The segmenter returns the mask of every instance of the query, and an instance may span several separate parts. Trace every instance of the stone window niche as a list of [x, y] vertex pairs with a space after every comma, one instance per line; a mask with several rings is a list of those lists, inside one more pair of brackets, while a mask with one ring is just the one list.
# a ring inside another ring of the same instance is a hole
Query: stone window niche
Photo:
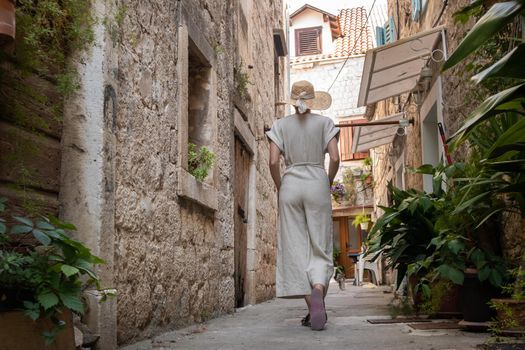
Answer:
[[188, 151], [190, 142], [195, 144], [197, 149], [204, 146], [216, 154], [217, 114], [217, 87], [215, 67], [215, 54], [211, 47], [194, 26], [186, 20], [186, 25], [179, 27], [178, 54], [178, 80], [179, 84], [178, 103], [179, 108], [178, 129], [178, 179], [177, 194], [182, 197], [198, 203], [213, 210], [217, 210], [216, 171], [217, 156], [204, 182], [197, 180], [188, 170]]
[[[210, 64], [198, 49], [194, 42], [190, 38], [188, 48], [188, 110], [187, 114], [188, 118], [188, 142], [196, 145], [198, 150], [201, 147], [206, 147], [213, 151], [215, 139], [216, 121], [216, 107], [213, 103], [213, 96], [210, 95], [214, 92], [212, 88], [212, 68]], [[204, 182], [209, 184], [213, 184], [213, 166]]]

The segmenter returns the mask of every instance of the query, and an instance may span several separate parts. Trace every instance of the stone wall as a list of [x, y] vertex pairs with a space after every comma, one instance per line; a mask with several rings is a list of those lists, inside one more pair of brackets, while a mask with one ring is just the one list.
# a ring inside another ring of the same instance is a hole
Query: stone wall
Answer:
[[[422, 12], [420, 20], [416, 22], [411, 19], [411, 1], [407, 0], [397, 1], [388, 0], [389, 15], [394, 17], [399, 26], [399, 38], [404, 38], [419, 32], [427, 30], [435, 26], [442, 26], [446, 27], [448, 53], [452, 53], [475, 22], [474, 18], [465, 24], [458, 23], [453, 19], [453, 14], [470, 3], [469, 0], [449, 1], [441, 15], [443, 2], [435, 1], [427, 1], [427, 8]], [[416, 167], [422, 165], [421, 144], [421, 115], [413, 110], [408, 114], [415, 119], [414, 125], [408, 128], [407, 136], [402, 138], [397, 137], [393, 144], [375, 149], [374, 164], [374, 178], [378, 180], [374, 195], [376, 204], [387, 205], [386, 183], [391, 180], [396, 182], [395, 165], [399, 163], [401, 157], [407, 167]], [[442, 87], [440, 92], [442, 97], [442, 107], [443, 120], [446, 134], [451, 135], [463, 124], [467, 116], [478, 104], [483, 93], [470, 82], [471, 73], [466, 67], [468, 59], [440, 75]], [[525, 249], [523, 245], [523, 224], [518, 215], [508, 215], [503, 216], [502, 223], [503, 236], [502, 243], [504, 252], [509, 259], [515, 263], [519, 261]], [[378, 103], [376, 109], [376, 119], [401, 111], [400, 107], [392, 98]], [[423, 183], [421, 175], [414, 174], [405, 170], [405, 187], [423, 189]], [[463, 161], [468, 155], [468, 149], [464, 146], [457, 149], [452, 155], [453, 161]], [[376, 216], [381, 214], [380, 210], [376, 210]], [[407, 96], [402, 94], [401, 100]]]
[[[234, 267], [234, 216], [238, 212], [234, 201], [234, 134], [239, 127], [234, 120], [234, 108], [243, 113], [242, 128], [254, 145], [250, 146], [254, 170], [249, 182], [248, 249], [247, 304], [263, 301], [274, 296], [277, 216], [276, 209], [277, 196], [268, 169], [269, 146], [263, 128], [271, 126], [276, 114], [285, 112], [275, 107], [276, 95], [283, 96], [287, 87], [286, 60], [274, 56], [273, 29], [285, 27], [283, 1], [262, 2], [250, 0], [213, 1], [209, 0], [153, 1], [119, 0], [111, 2], [94, 1], [98, 19], [96, 34], [97, 43], [87, 55], [75, 60], [83, 73], [81, 91], [66, 103], [65, 140], [69, 151], [64, 154], [62, 201], [62, 216], [79, 227], [79, 236], [110, 263], [100, 271], [105, 271], [103, 285], [117, 288], [117, 306], [98, 311], [95, 296], [88, 318], [92, 327], [105, 333], [102, 348], [115, 348], [115, 334], [119, 344], [131, 343], [173, 328], [181, 327], [234, 311], [235, 306]], [[188, 175], [187, 162], [188, 111], [187, 107], [189, 44], [190, 39], [210, 63], [212, 74], [209, 86], [199, 85], [213, 94], [206, 107], [216, 129], [206, 133], [207, 146], [217, 155], [211, 174], [202, 185]], [[238, 72], [248, 79], [246, 95], [240, 93]], [[279, 75], [274, 79], [274, 62], [279, 66]], [[80, 185], [75, 185], [74, 179], [81, 179]]]
[[[388, 1], [388, 13], [395, 18], [398, 39], [405, 38], [417, 33], [442, 25], [446, 28], [448, 52], [452, 52], [464, 36], [467, 30], [473, 25], [473, 21], [463, 25], [454, 22], [453, 14], [468, 4], [468, 0], [449, 2], [441, 16], [442, 2], [434, 1], [428, 1], [419, 21], [413, 21], [411, 14], [411, 1], [407, 0], [400, 1]], [[396, 181], [395, 166], [402, 158], [405, 168], [422, 166], [421, 139], [421, 116], [418, 110], [410, 109], [407, 114], [409, 118], [414, 118], [414, 124], [407, 128], [407, 135], [403, 137], [396, 137], [395, 143], [374, 149], [374, 179], [377, 179], [374, 196], [376, 204], [387, 205], [386, 185], [388, 181]], [[473, 102], [465, 103], [464, 98], [471, 87], [463, 73], [465, 69], [460, 64], [459, 66], [441, 75], [442, 89], [442, 105], [444, 126], [448, 135], [458, 129], [467, 114], [471, 109]], [[375, 119], [401, 112], [403, 103], [408, 98], [407, 94], [402, 94], [398, 100], [391, 98], [377, 103]], [[421, 175], [404, 170], [404, 183], [406, 188], [423, 189], [423, 180]], [[454, 154], [455, 159], [462, 158], [462, 152]], [[376, 215], [380, 215], [380, 211], [376, 210]]]

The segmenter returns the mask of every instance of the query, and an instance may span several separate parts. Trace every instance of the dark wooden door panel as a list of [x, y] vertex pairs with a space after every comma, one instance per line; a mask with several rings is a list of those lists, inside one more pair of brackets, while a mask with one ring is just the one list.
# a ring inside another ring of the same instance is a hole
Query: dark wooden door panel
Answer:
[[238, 138], [235, 138], [234, 191], [235, 206], [234, 219], [234, 245], [235, 267], [235, 291], [236, 307], [244, 306], [244, 296], [245, 292], [244, 287], [247, 270], [246, 267], [247, 243], [248, 203], [248, 192], [250, 165], [250, 155]]

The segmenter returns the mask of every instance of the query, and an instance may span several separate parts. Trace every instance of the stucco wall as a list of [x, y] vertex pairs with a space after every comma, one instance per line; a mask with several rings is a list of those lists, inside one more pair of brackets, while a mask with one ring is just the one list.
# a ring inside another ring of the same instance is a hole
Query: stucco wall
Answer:
[[322, 26], [322, 53], [329, 53], [333, 52], [334, 48], [332, 38], [332, 34], [329, 21], [325, 22], [323, 18], [324, 16], [323, 14], [317, 11], [310, 9], [306, 9], [294, 17], [291, 22], [290, 31], [290, 56], [293, 57], [295, 56], [295, 30], [303, 28], [317, 27]]

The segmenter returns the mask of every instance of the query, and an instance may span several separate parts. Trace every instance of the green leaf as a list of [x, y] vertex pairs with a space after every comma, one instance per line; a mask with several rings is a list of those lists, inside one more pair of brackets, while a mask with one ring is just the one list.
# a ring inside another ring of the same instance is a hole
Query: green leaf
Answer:
[[424, 212], [428, 211], [432, 206], [432, 201], [427, 197], [423, 197], [422, 199], [421, 197], [420, 203], [423, 208]]
[[53, 216], [51, 216], [49, 217], [51, 224], [52, 224], [56, 227], [61, 229], [73, 231], [77, 229], [76, 228], [73, 224], [60, 221], [59, 219]]
[[485, 267], [481, 269], [478, 273], [478, 277], [481, 282], [482, 282], [488, 279], [490, 275], [491, 271], [490, 267], [489, 266], [485, 266]]
[[455, 133], [451, 136], [449, 140], [457, 139], [455, 143], [451, 145], [455, 148], [460, 143], [464, 141], [466, 136], [479, 124], [493, 115], [499, 113], [506, 111], [497, 107], [501, 105], [523, 95], [525, 91], [525, 83], [509, 88], [489, 97], [485, 100], [472, 112], [464, 125]]
[[446, 264], [444, 264], [439, 266], [436, 270], [444, 277], [450, 280], [454, 283], [457, 284], [462, 285], [464, 281], [464, 273], [456, 268]]
[[431, 290], [428, 284], [424, 283], [421, 284], [421, 289], [423, 294], [426, 299], [429, 299], [431, 296]]
[[24, 314], [30, 318], [35, 321], [36, 320], [40, 317], [40, 306], [39, 304], [27, 301], [24, 301], [23, 303], [25, 310], [24, 309]]
[[413, 169], [413, 172], [418, 173], [424, 174], [428, 174], [430, 175], [434, 174], [435, 170], [434, 166], [430, 164], [425, 164], [415, 169]]
[[493, 65], [472, 77], [471, 79], [478, 84], [488, 78], [493, 77], [507, 77], [521, 79], [525, 79], [525, 70], [522, 63], [525, 62], [525, 44], [521, 44], [510, 52]]
[[34, 226], [32, 220], [29, 219], [24, 217], [14, 216], [13, 218], [19, 222], [27, 226], [33, 227]]
[[55, 228], [55, 227], [46, 221], [42, 220], [38, 220], [36, 223], [36, 227], [43, 230], [54, 230]]
[[51, 239], [47, 234], [42, 231], [38, 229], [34, 229], [32, 232], [34, 237], [44, 245], [46, 246], [50, 244], [52, 240]]
[[489, 280], [491, 284], [497, 287], [501, 286], [503, 284], [503, 280], [501, 275], [497, 270], [493, 269], [491, 269], [489, 277]]
[[22, 234], [31, 232], [33, 228], [29, 226], [23, 225], [16, 225], [12, 227], [11, 228], [10, 233], [13, 234]]
[[79, 269], [78, 269], [75, 267], [68, 265], [65, 264], [61, 266], [61, 271], [68, 277], [72, 276], [78, 273], [79, 273]]
[[44, 291], [44, 292], [38, 295], [37, 298], [38, 301], [42, 306], [45, 310], [47, 310], [52, 307], [58, 304], [59, 300], [56, 294], [51, 291]]
[[2, 222], [0, 222], [0, 234], [5, 234], [7, 232], [7, 228], [6, 225]]
[[475, 51], [488, 40], [490, 39], [508, 23], [512, 21], [515, 16], [522, 10], [523, 5], [516, 1], [509, 1], [507, 2], [494, 4], [474, 26], [465, 37], [460, 44], [444, 64], [442, 70], [446, 70], [454, 66]]
[[72, 293], [59, 293], [60, 299], [65, 306], [71, 310], [75, 311], [78, 313], [83, 314], [84, 312], [84, 307], [82, 302], [78, 294], [79, 293], [70, 292]]
[[447, 245], [450, 250], [455, 254], [456, 254], [460, 253], [458, 252], [464, 249], [465, 247], [464, 243], [457, 239], [452, 239], [454, 240], [449, 241]]

